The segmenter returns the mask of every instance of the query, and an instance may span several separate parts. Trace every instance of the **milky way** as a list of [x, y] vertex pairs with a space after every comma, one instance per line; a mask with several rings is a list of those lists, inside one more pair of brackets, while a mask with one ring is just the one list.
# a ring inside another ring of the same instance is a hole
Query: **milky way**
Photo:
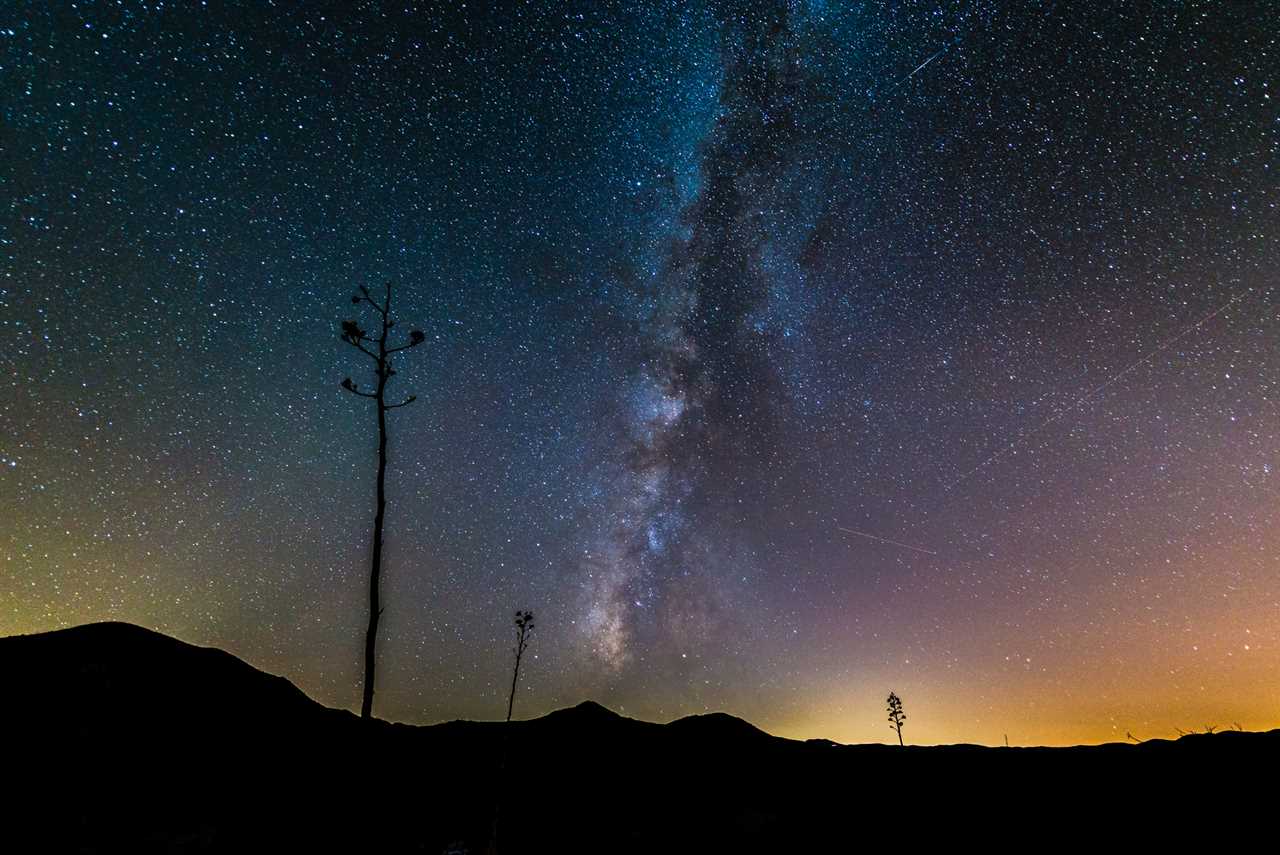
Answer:
[[742, 23], [724, 22], [724, 77], [717, 121], [698, 146], [701, 159], [698, 194], [680, 211], [659, 270], [645, 283], [651, 315], [644, 320], [642, 363], [622, 394], [622, 475], [609, 488], [614, 502], [601, 543], [589, 558], [588, 616], [584, 628], [595, 640], [599, 655], [614, 666], [625, 660], [628, 639], [641, 615], [655, 611], [662, 630], [701, 633], [723, 604], [724, 589], [750, 568], [728, 567], [715, 546], [693, 546], [689, 527], [713, 528], [720, 540], [736, 539], [730, 508], [721, 507], [714, 496], [723, 479], [748, 470], [782, 445], [772, 417], [781, 393], [771, 353], [777, 333], [769, 299], [789, 288], [804, 292], [804, 279], [789, 248], [812, 226], [795, 218], [795, 198], [814, 194], [819, 188], [791, 169], [809, 141], [796, 107], [810, 96], [791, 16], [783, 9], [772, 14]]
[[503, 714], [513, 611], [531, 608], [539, 626], [521, 673], [527, 715], [590, 698], [648, 719], [723, 708], [784, 735], [883, 741], [883, 697], [898, 693], [915, 741], [1054, 742], [1160, 735], [1207, 723], [1273, 726], [1280, 652], [1280, 289], [1280, 72], [1271, 4], [1182, 2], [1151, 12], [1127, 3], [662, 3], [370, 4], [19, 5], [0, 16], [1, 362], [8, 401], [0, 411], [0, 632], [24, 632], [101, 619], [127, 620], [228, 649], [338, 707], [356, 703], [372, 493], [373, 436], [336, 385], [355, 369], [336, 337], [355, 285], [398, 281], [399, 316], [428, 340], [396, 381], [419, 402], [393, 416], [379, 715], [412, 722]]

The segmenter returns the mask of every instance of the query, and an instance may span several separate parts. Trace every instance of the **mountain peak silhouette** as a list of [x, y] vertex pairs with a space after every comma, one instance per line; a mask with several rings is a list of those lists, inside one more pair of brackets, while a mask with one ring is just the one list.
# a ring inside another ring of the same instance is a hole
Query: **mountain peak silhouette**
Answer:
[[754, 725], [740, 718], [724, 712], [718, 712], [690, 715], [671, 722], [668, 727], [699, 733], [709, 736], [716, 735], [728, 738], [769, 739], [781, 739], [760, 729]]
[[548, 714], [550, 716], [569, 716], [594, 720], [622, 720], [624, 716], [592, 700], [585, 700], [573, 706], [558, 710]]

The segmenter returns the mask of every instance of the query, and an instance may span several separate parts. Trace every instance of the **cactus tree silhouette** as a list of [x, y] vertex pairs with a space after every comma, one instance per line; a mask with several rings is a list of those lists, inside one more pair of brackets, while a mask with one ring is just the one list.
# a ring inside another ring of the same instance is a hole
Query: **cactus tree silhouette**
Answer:
[[900, 742], [900, 746], [904, 745], [902, 737], [902, 726], [906, 717], [903, 712], [902, 700], [895, 693], [891, 691], [887, 699], [888, 709], [888, 720], [891, 724], [891, 728], [895, 728]]
[[517, 644], [513, 651], [515, 655], [515, 662], [506, 721], [511, 721], [515, 693], [522, 656], [527, 646], [529, 636], [534, 628], [534, 621], [532, 611], [517, 611], [515, 615], [515, 625], [517, 629]]
[[365, 286], [359, 286], [359, 293], [350, 298], [354, 306], [366, 304], [373, 309], [380, 333], [375, 337], [368, 334], [354, 319], [341, 322], [341, 340], [373, 360], [376, 382], [373, 392], [363, 390], [349, 377], [344, 378], [340, 386], [354, 396], [370, 399], [374, 403], [378, 432], [378, 459], [370, 589], [370, 609], [365, 644], [363, 695], [361, 713], [363, 719], [371, 718], [374, 693], [377, 631], [382, 609], [379, 593], [382, 560], [383, 528], [386, 508], [385, 483], [387, 460], [387, 411], [406, 406], [417, 399], [413, 394], [398, 403], [386, 404], [387, 384], [396, 373], [392, 367], [392, 355], [420, 345], [426, 340], [423, 331], [413, 329], [403, 344], [392, 346], [389, 340], [395, 322], [392, 316], [392, 285], [387, 281], [382, 302], [375, 300]]

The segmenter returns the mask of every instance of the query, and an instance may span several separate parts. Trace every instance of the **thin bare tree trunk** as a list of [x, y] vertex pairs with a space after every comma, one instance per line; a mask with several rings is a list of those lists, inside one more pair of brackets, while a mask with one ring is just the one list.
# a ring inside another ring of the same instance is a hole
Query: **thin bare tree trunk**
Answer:
[[375, 687], [376, 645], [378, 626], [382, 610], [380, 603], [380, 581], [385, 510], [385, 478], [387, 462], [387, 441], [385, 395], [386, 382], [389, 376], [386, 348], [387, 329], [385, 316], [379, 342], [378, 365], [378, 384], [376, 396], [379, 435], [376, 501], [370, 582], [370, 599], [369, 620], [365, 643], [364, 683], [361, 716], [364, 720], [371, 718]]
[[[376, 649], [379, 622], [383, 609], [380, 603], [380, 581], [382, 566], [383, 534], [386, 503], [385, 485], [387, 464], [387, 411], [404, 407], [414, 402], [417, 396], [410, 395], [403, 401], [388, 405], [385, 396], [388, 382], [395, 373], [391, 367], [391, 357], [396, 353], [420, 346], [425, 340], [425, 334], [419, 329], [412, 330], [406, 343], [388, 348], [389, 333], [396, 323], [391, 316], [392, 285], [387, 281], [384, 301], [380, 305], [363, 285], [359, 286], [359, 293], [352, 297], [352, 304], [357, 306], [366, 303], [377, 312], [381, 323], [381, 334], [375, 339], [370, 338], [354, 319], [341, 322], [341, 340], [356, 349], [376, 363], [377, 386], [374, 392], [361, 391], [348, 375], [339, 386], [354, 396], [373, 400], [377, 411], [378, 435], [378, 464], [376, 486], [376, 501], [369, 587], [370, 598], [369, 619], [365, 640], [363, 693], [361, 711], [362, 719], [371, 719], [375, 691]], [[376, 340], [376, 352], [365, 346]]]
[[[533, 614], [528, 611], [517, 611], [515, 619], [517, 630], [517, 644], [515, 648], [515, 661], [506, 721], [509, 725], [513, 714], [514, 694], [518, 684], [518, 676], [523, 654], [527, 646], [530, 633], [534, 630]], [[498, 848], [498, 839], [503, 793], [501, 789], [495, 803], [487, 852], [491, 855], [496, 855]], [[506, 766], [508, 749], [508, 734], [504, 731], [502, 739], [502, 745], [498, 768], [498, 778], [502, 777]]]
[[510, 722], [512, 716], [514, 700], [514, 693], [516, 689], [522, 651], [518, 651], [516, 658], [515, 665], [509, 698], [509, 703], [506, 721]]

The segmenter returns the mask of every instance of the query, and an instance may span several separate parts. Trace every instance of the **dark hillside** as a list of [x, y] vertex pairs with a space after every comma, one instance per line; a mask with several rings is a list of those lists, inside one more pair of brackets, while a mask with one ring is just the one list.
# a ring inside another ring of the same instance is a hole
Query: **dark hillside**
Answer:
[[998, 818], [1002, 833], [1053, 825], [1069, 836], [1116, 810], [1166, 809], [1212, 782], [1216, 787], [1274, 769], [1280, 756], [1280, 731], [1200, 735], [1169, 741], [1068, 748], [911, 747], [783, 740], [725, 713], [693, 716], [663, 725], [628, 719], [589, 701], [534, 720], [507, 724], [458, 721], [425, 727], [360, 722], [353, 714], [319, 706], [282, 678], [265, 674], [223, 651], [193, 646], [128, 624], [98, 624], [39, 635], [0, 639], [0, 664], [10, 690], [0, 720], [15, 750], [18, 787], [13, 838], [31, 842], [33, 851], [342, 851], [399, 852], [486, 851], [499, 814], [498, 852], [821, 851], [878, 830], [907, 829], [913, 834], [968, 834]]

